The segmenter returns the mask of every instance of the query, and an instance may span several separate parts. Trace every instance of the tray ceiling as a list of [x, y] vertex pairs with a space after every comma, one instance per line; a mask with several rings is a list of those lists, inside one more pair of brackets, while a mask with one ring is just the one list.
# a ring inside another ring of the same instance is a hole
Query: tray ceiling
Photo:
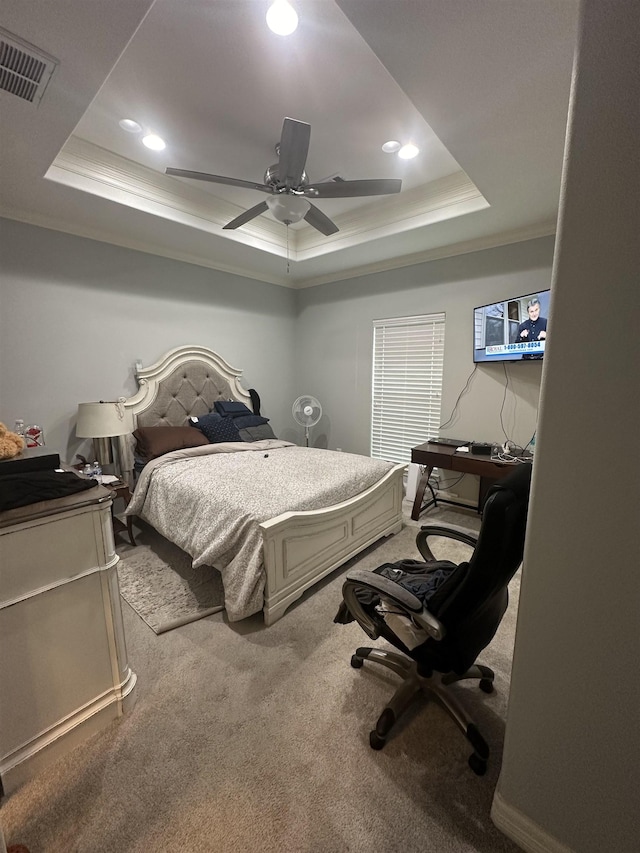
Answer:
[[[0, 90], [0, 104], [11, 120], [11, 139], [3, 120], [2, 215], [293, 287], [306, 286], [490, 245], [554, 232], [557, 209], [578, 4], [562, 0], [505, 3], [492, 0], [392, 0], [292, 0], [301, 23], [292, 36], [275, 36], [265, 25], [266, 0], [94, 0], [90, 5], [78, 0], [6, 0], [0, 26], [58, 61], [53, 76], [37, 109]], [[222, 231], [222, 225], [265, 198], [257, 191], [166, 176], [168, 166], [262, 182], [265, 169], [277, 160], [275, 149], [285, 115], [312, 125], [307, 170], [311, 180], [402, 178], [400, 195], [316, 201], [317, 205], [341, 230], [327, 238], [304, 222], [287, 227], [265, 213], [235, 231]], [[421, 153], [411, 161], [381, 151], [389, 139], [416, 143]], [[155, 132], [167, 142], [164, 151], [151, 151], [140, 143], [144, 132]], [[126, 133], [118, 124], [125, 117], [142, 126], [142, 134]]]

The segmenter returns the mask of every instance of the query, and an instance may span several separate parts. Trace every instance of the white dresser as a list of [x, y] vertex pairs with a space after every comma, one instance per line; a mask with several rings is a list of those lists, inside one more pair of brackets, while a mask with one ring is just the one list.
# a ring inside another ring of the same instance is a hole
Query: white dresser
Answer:
[[116, 567], [119, 559], [115, 552], [111, 513], [111, 492], [102, 485], [73, 495], [0, 512], [0, 780], [6, 795], [46, 766], [134, 706], [136, 677], [128, 664]]

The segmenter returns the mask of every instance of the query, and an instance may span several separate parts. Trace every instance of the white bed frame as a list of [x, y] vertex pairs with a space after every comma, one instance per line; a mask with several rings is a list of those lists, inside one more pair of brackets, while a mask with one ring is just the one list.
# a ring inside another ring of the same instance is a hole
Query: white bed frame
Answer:
[[[348, 560], [379, 539], [399, 532], [402, 527], [403, 465], [396, 465], [376, 484], [360, 494], [339, 504], [318, 510], [284, 513], [260, 525], [263, 537], [266, 580], [263, 612], [266, 625], [272, 625], [303, 592]], [[251, 406], [251, 397], [240, 384], [241, 371], [232, 367], [214, 351], [200, 346], [183, 346], [171, 350], [161, 360], [147, 368], [136, 367], [139, 391], [123, 403], [132, 413], [136, 423], [139, 416], [146, 412], [145, 424], [149, 426], [149, 414], [168, 384], [188, 375], [189, 366], [198, 365], [200, 378], [203, 369], [221, 386], [228, 387], [230, 393], [210, 399], [199, 398], [198, 405], [211, 410], [216, 399], [235, 399]], [[203, 414], [201, 411], [187, 411], [183, 418], [174, 417], [171, 425], [182, 426], [189, 414]], [[157, 412], [158, 424], [167, 424], [171, 420], [165, 412]]]

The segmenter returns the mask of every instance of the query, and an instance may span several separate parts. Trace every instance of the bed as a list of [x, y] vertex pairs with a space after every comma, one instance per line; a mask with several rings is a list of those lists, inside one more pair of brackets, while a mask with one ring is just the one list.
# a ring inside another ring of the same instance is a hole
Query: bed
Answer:
[[[266, 626], [273, 624], [311, 586], [379, 539], [397, 533], [402, 527], [403, 465], [316, 448], [304, 448], [276, 438], [265, 438], [242, 431], [244, 440], [207, 442], [191, 447], [165, 447], [144, 465], [138, 477], [134, 477], [133, 440], [122, 448], [124, 475], [135, 489], [127, 513], [138, 516], [191, 556], [194, 566], [213, 566], [221, 571], [225, 593], [225, 607], [229, 621], [237, 621], [262, 610]], [[181, 427], [183, 436], [192, 416], [205, 420], [216, 404], [227, 406], [243, 403], [253, 412], [252, 397], [240, 384], [241, 371], [230, 366], [220, 355], [203, 346], [176, 347], [150, 367], [135, 366], [139, 392], [122, 402], [131, 412], [137, 429], [148, 433], [171, 434], [165, 427]]]

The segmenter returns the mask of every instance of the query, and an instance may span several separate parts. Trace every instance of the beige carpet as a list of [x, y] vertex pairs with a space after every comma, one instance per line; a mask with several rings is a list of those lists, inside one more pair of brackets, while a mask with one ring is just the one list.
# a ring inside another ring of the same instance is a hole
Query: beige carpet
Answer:
[[[265, 629], [261, 615], [230, 625], [222, 612], [157, 636], [125, 603], [123, 607], [130, 663], [138, 676], [137, 705], [130, 714], [56, 763], [3, 802], [0, 814], [7, 843], [25, 843], [32, 853], [173, 853], [177, 851], [228, 853], [369, 853], [373, 849], [388, 853], [513, 853], [518, 849], [491, 824], [490, 808], [500, 766], [517, 600], [517, 580], [512, 585], [512, 601], [499, 633], [480, 659], [496, 669], [496, 692], [488, 696], [471, 684], [458, 686], [492, 750], [487, 776], [477, 778], [467, 766], [468, 745], [451, 720], [435, 703], [416, 708], [396, 730], [380, 753], [369, 749], [368, 734], [397, 679], [373, 664], [356, 671], [349, 664], [352, 651], [367, 640], [357, 624], [335, 625], [332, 621], [339, 603], [343, 571], [339, 570], [291, 608], [279, 622]], [[410, 545], [414, 531], [405, 531], [364, 555], [359, 565], [370, 569], [391, 557], [418, 556]], [[469, 527], [478, 521], [472, 514], [432, 510], [429, 518], [448, 518]]]

